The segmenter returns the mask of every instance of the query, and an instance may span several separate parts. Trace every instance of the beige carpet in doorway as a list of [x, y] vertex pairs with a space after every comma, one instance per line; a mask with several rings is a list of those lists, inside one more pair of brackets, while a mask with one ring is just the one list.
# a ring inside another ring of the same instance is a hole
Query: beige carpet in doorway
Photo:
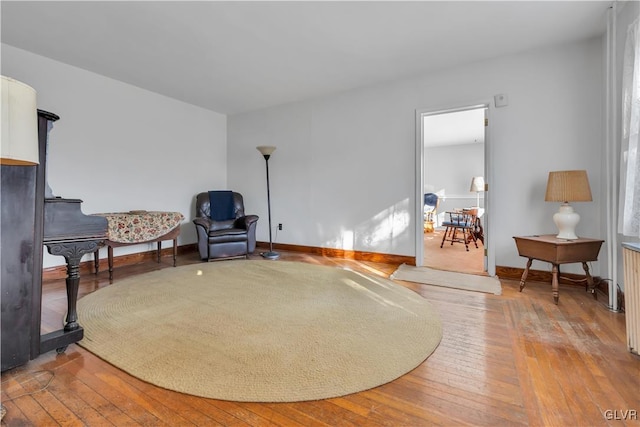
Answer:
[[147, 382], [172, 390], [205, 397], [234, 401], [285, 402], [321, 399], [340, 396], [372, 388], [389, 382], [417, 367], [436, 349], [442, 337], [442, 326], [438, 315], [426, 299], [414, 292], [387, 279], [338, 268], [294, 262], [257, 260], [238, 260], [197, 264], [165, 269], [128, 278], [89, 294], [78, 301], [79, 321], [85, 330], [84, 338], [79, 344], [115, 366]]
[[439, 270], [426, 267], [419, 267], [402, 264], [398, 268], [389, 278], [393, 279], [407, 281], [438, 286], [446, 287], [464, 290], [488, 293], [497, 295], [501, 295], [501, 285], [499, 279], [495, 277], [484, 276], [468, 274]]

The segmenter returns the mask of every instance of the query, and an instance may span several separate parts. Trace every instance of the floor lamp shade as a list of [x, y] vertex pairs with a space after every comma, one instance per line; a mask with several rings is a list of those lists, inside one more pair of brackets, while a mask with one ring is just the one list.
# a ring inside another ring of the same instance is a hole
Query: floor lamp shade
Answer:
[[273, 251], [272, 236], [271, 214], [270, 203], [270, 193], [269, 170], [269, 159], [272, 153], [276, 150], [276, 146], [257, 146], [256, 148], [263, 156], [265, 160], [266, 164], [267, 197], [268, 205], [268, 214], [269, 236], [269, 251], [260, 254], [266, 259], [274, 260], [279, 258], [280, 254]]
[[34, 165], [39, 163], [38, 133], [36, 91], [28, 85], [8, 77], [1, 76], [1, 146], [0, 151], [1, 165]]
[[276, 147], [274, 146], [259, 146], [255, 148], [257, 148], [263, 156], [270, 156], [276, 149]]
[[549, 173], [545, 197], [545, 201], [556, 202], [562, 203], [558, 212], [554, 214], [554, 221], [559, 231], [557, 238], [573, 240], [579, 238], [575, 233], [575, 228], [579, 221], [580, 217], [569, 204], [569, 202], [579, 202], [592, 201], [592, 196], [586, 170], [571, 170], [569, 171], [553, 171]]

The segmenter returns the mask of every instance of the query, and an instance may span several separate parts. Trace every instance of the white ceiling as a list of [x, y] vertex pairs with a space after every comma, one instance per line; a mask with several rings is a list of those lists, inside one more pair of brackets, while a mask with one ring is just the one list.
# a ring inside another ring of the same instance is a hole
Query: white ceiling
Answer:
[[1, 42], [221, 113], [233, 114], [427, 73], [431, 71], [544, 46], [588, 38], [604, 33], [606, 11], [611, 1], [501, 1], [497, 2], [373, 1], [338, 2], [334, 1], [236, 2], [206, 1], [185, 2], [151, 1], [99, 2], [93, 1], [1, 1]]

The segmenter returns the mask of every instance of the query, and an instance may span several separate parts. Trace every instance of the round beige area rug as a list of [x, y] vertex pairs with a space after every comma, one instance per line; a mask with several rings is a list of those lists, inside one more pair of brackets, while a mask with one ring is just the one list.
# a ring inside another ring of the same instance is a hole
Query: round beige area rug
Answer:
[[88, 295], [78, 301], [79, 322], [85, 329], [84, 338], [79, 344], [108, 362], [136, 377], [161, 387], [203, 397], [244, 402], [292, 402], [336, 397], [372, 388], [390, 382], [417, 367], [436, 349], [443, 335], [439, 317], [431, 305], [416, 293], [386, 279], [344, 269], [293, 262], [257, 260], [235, 260], [197, 264], [160, 270], [122, 280]]

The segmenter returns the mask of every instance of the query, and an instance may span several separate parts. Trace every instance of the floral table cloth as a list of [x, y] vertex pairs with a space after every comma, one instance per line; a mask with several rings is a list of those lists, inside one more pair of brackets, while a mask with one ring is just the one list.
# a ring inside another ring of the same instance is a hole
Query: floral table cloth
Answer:
[[146, 211], [132, 211], [128, 212], [106, 213], [93, 214], [104, 217], [108, 220], [108, 239], [113, 242], [124, 243], [142, 243], [155, 240], [168, 233], [179, 226], [184, 217], [180, 212]]

